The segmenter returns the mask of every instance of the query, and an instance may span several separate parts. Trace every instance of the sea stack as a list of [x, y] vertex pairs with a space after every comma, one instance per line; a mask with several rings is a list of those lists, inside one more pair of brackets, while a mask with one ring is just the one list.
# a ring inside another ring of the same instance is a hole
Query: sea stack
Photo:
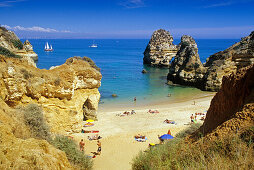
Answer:
[[143, 63], [146, 64], [153, 66], [162, 67], [169, 67], [171, 61], [174, 56], [175, 58], [177, 51], [177, 46], [172, 43], [173, 41], [173, 36], [167, 31], [163, 29], [159, 29], [154, 32], [144, 52], [144, 54]]
[[191, 36], [185, 35], [181, 37], [181, 41], [179, 45], [179, 50], [169, 69], [168, 80], [173, 82], [175, 84], [179, 84], [193, 86], [198, 86], [198, 84], [203, 77], [204, 72], [205, 74], [205, 69], [202, 64], [199, 57], [197, 45], [195, 41]]

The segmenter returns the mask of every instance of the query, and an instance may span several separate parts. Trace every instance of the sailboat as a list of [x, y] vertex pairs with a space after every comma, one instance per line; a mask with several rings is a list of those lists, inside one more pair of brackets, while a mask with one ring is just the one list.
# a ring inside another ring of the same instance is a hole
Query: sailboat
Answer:
[[90, 46], [89, 47], [93, 48], [97, 48], [98, 47], [96, 43], [95, 45], [93, 40], [93, 44]]
[[48, 42], [46, 42], [44, 51], [53, 51], [52, 45], [49, 46]]

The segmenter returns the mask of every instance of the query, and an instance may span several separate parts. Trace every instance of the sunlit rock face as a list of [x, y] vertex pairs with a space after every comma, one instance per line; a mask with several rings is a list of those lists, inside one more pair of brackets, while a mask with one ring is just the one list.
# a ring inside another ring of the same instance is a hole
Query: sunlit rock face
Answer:
[[168, 31], [161, 29], [159, 29], [154, 32], [144, 52], [144, 56], [143, 60], [144, 64], [147, 64], [152, 66], [163, 67], [169, 67], [170, 63], [170, 62], [175, 55], [176, 57], [177, 50], [177, 46], [172, 43], [173, 42], [173, 38]]
[[101, 73], [80, 57], [76, 57], [68, 59], [65, 64], [62, 65], [50, 70], [41, 70], [33, 66], [29, 65], [27, 61], [19, 60], [21, 59], [8, 58], [1, 56], [0, 59], [0, 67], [2, 68], [0, 71], [0, 96], [9, 106], [14, 107], [20, 105], [26, 105], [32, 103], [36, 103], [42, 106], [44, 113], [46, 119], [51, 128], [52, 133], [68, 134], [80, 131], [80, 123], [85, 119], [96, 119], [96, 114], [100, 97], [100, 94], [98, 90], [101, 84]]

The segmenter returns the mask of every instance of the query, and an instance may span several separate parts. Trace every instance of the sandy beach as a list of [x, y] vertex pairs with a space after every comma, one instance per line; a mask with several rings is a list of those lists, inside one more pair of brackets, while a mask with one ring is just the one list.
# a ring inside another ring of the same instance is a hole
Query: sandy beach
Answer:
[[[102, 150], [101, 155], [96, 156], [94, 159], [94, 169], [99, 170], [127, 170], [131, 169], [131, 163], [133, 159], [140, 151], [145, 151], [148, 147], [149, 143], [159, 143], [157, 135], [162, 135], [167, 133], [169, 129], [170, 129], [173, 136], [180, 131], [188, 127], [190, 120], [190, 116], [196, 112], [200, 112], [204, 113], [210, 107], [210, 102], [214, 95], [212, 92], [211, 94], [197, 99], [188, 99], [189, 100], [169, 104], [163, 103], [160, 105], [153, 105], [136, 108], [127, 108], [114, 110], [112, 111], [100, 109], [98, 113], [98, 121], [94, 122], [95, 126], [84, 128], [84, 130], [100, 130], [99, 135], [102, 136], [101, 142], [102, 144]], [[94, 155], [90, 152], [97, 152], [97, 141], [90, 141], [86, 138], [94, 134], [88, 133], [79, 133], [72, 135], [77, 143], [81, 139], [85, 139], [85, 153], [91, 156]], [[134, 140], [134, 135], [141, 134], [147, 136], [148, 140], [145, 142], [138, 142]], [[116, 115], [125, 111], [130, 111], [134, 109], [137, 114], [121, 117]], [[162, 122], [166, 119], [173, 120], [177, 123], [175, 124], [167, 124]], [[147, 113], [149, 109], [157, 109], [160, 113]]]

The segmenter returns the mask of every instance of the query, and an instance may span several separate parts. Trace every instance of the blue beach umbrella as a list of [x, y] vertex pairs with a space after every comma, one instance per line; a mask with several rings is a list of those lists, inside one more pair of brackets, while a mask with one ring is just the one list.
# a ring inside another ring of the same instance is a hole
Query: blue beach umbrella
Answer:
[[165, 134], [159, 137], [164, 140], [173, 139], [174, 137], [173, 136], [168, 134]]

